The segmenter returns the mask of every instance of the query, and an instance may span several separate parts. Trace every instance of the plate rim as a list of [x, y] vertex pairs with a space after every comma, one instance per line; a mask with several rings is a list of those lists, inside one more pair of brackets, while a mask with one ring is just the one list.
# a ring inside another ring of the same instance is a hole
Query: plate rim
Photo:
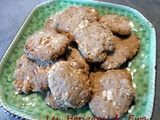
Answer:
[[[6, 58], [8, 53], [10, 52], [13, 45], [16, 41], [17, 40], [18, 42], [18, 37], [21, 33], [23, 29], [27, 24], [27, 22], [34, 12], [38, 10], [41, 6], [51, 2], [64, 1], [68, 1], [79, 2], [79, 3], [83, 2], [84, 4], [89, 2], [90, 3], [94, 3], [94, 4], [98, 3], [103, 4], [108, 4], [108, 5], [121, 7], [127, 9], [129, 10], [127, 11], [133, 11], [137, 13], [136, 15], [140, 16], [147, 24], [151, 30], [152, 38], [153, 38], [152, 43], [150, 40], [150, 45], [152, 49], [153, 47], [152, 51], [153, 55], [151, 55], [153, 63], [152, 64], [152, 76], [149, 75], [150, 78], [151, 76], [150, 80], [152, 80], [152, 85], [149, 84], [149, 87], [153, 87], [152, 88], [153, 95], [152, 102], [150, 102], [151, 108], [147, 117], [151, 118], [153, 113], [154, 104], [155, 100], [155, 88], [156, 72], [156, 68], [155, 68], [157, 63], [155, 62], [157, 61], [156, 56], [157, 47], [156, 44], [156, 33], [155, 28], [152, 24], [147, 18], [143, 16], [143, 14], [139, 12], [139, 11], [134, 8], [124, 5], [113, 3], [100, 1], [98, 0], [65, 0], [50, 0], [41, 3], [35, 6], [28, 14], [25, 18], [17, 32], [14, 38], [10, 43], [7, 48], [0, 61], [0, 71], [3, 68], [5, 61]], [[13, 117], [21, 119], [33, 119], [33, 118], [27, 115], [21, 114], [21, 115], [18, 113], [14, 113], [13, 111], [9, 111], [5, 105], [6, 103], [3, 102], [1, 95], [2, 93], [0, 92], [0, 107], [4, 112]], [[0, 91], [3, 91], [1, 89], [2, 87], [0, 83]], [[35, 119], [37, 119], [36, 117]]]

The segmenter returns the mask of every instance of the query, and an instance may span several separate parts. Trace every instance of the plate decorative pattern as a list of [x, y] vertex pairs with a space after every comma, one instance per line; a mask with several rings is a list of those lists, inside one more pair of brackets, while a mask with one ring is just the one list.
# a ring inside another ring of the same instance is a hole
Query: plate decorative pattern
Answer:
[[127, 16], [130, 20], [130, 23], [132, 27], [132, 33], [135, 33], [139, 38], [141, 42], [141, 46], [140, 50], [135, 58], [130, 61], [128, 65], [128, 69], [132, 72], [134, 85], [136, 88], [136, 95], [137, 95], [134, 107], [134, 109], [129, 111], [123, 119], [128, 120], [129, 115], [133, 115], [137, 118], [143, 117], [150, 118], [152, 114], [154, 98], [155, 80], [156, 42], [155, 32], [154, 28], [149, 21], [145, 18], [139, 12], [134, 9], [125, 6], [107, 3], [93, 1], [75, 0], [77, 1], [71, 0], [54, 0], [42, 4], [33, 9], [22, 26], [12, 43], [3, 57], [0, 64], [0, 103], [4, 108], [12, 114], [25, 118], [35, 120], [46, 120], [48, 115], [48, 120], [52, 119], [53, 116], [61, 118], [61, 120], [66, 120], [68, 115], [70, 116], [87, 118], [88, 117], [93, 117], [93, 115], [90, 111], [88, 105], [80, 109], [74, 109], [66, 111], [54, 110], [46, 105], [41, 94], [35, 93], [28, 95], [21, 94], [17, 94], [13, 88], [13, 81], [14, 81], [13, 77], [14, 71], [16, 67], [16, 62], [23, 53], [23, 49], [27, 38], [34, 32], [43, 28], [45, 20], [50, 17], [50, 15], [57, 13], [70, 6], [75, 5], [89, 6], [94, 8], [98, 11], [99, 15], [112, 14], [118, 14], [123, 16]]

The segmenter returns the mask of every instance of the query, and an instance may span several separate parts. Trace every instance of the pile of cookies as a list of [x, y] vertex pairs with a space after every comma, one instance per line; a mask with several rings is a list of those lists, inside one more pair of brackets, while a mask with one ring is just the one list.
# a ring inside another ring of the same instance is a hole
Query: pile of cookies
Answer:
[[98, 16], [96, 10], [90, 7], [76, 6], [71, 6], [59, 13], [52, 15], [45, 23], [45, 27], [41, 30], [37, 31], [27, 39], [24, 49], [24, 54], [17, 62], [17, 67], [14, 76], [15, 80], [13, 84], [16, 91], [27, 94], [34, 92], [46, 93], [46, 98], [44, 98], [46, 104], [55, 109], [61, 109], [66, 110], [72, 108], [80, 108], [88, 104], [93, 114], [94, 114], [98, 117], [105, 118], [112, 118], [118, 115], [119, 117], [128, 111], [131, 104], [135, 97], [135, 91], [132, 82], [131, 72], [121, 67], [127, 60], [131, 60], [136, 54], [140, 47], [140, 42], [137, 36], [131, 33], [131, 28], [129, 18], [117, 15], [112, 15]]

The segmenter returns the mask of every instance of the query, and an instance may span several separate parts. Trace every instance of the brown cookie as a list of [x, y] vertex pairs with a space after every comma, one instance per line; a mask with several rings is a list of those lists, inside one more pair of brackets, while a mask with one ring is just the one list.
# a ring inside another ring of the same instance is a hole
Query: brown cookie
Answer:
[[59, 56], [64, 54], [66, 48], [71, 41], [71, 40], [66, 37], [66, 36], [47, 29], [43, 29], [41, 30], [36, 32], [28, 38], [26, 44], [24, 48], [24, 51], [27, 57], [33, 60], [38, 61], [50, 61], [54, 59], [57, 59]]
[[55, 30], [54, 27], [53, 21], [54, 15], [54, 14], [49, 17], [51, 18], [46, 19], [45, 24], [46, 25], [44, 25], [46, 29]]
[[129, 59], [131, 59], [135, 56], [138, 51], [140, 47], [140, 41], [136, 35], [132, 34], [130, 36], [126, 38], [126, 37], [121, 39], [115, 36], [115, 49], [114, 51], [109, 53], [106, 59], [100, 66], [102, 68], [106, 70], [111, 69], [118, 68], [123, 64]]
[[31, 92], [37, 92], [35, 91], [41, 92], [45, 92], [49, 90], [48, 85], [48, 73], [50, 69], [50, 67], [43, 67], [38, 65], [34, 62], [30, 60], [24, 55], [17, 61], [17, 67], [15, 71], [14, 76], [15, 80], [13, 84], [15, 89], [20, 93], [22, 93], [22, 92], [27, 94]]
[[99, 78], [104, 74], [104, 71], [98, 71], [94, 72], [90, 72], [89, 79], [90, 77], [92, 89], [92, 93], [94, 94], [101, 89], [102, 89], [102, 88], [99, 82], [100, 82]]
[[45, 99], [45, 103], [49, 106], [55, 109], [59, 107], [57, 106], [55, 101], [50, 91], [48, 91], [46, 96]]
[[106, 59], [100, 66], [102, 68], [106, 70], [116, 68], [118, 68], [127, 61], [130, 55], [130, 51], [128, 46], [123, 43], [123, 40], [115, 36], [115, 50], [109, 53]]
[[54, 100], [50, 100], [55, 102], [51, 105], [55, 107], [53, 108], [63, 109], [65, 110], [69, 108], [80, 108], [85, 105], [87, 104], [90, 99], [91, 95], [91, 88], [90, 81], [88, 77], [89, 72], [83, 69], [79, 69], [71, 62], [64, 61], [60, 61], [60, 62], [55, 63], [52, 67], [49, 73], [48, 79], [49, 85], [50, 90]]
[[67, 61], [72, 62], [74, 63], [72, 64], [77, 64], [77, 68], [79, 68], [89, 70], [90, 68], [88, 64], [83, 57], [79, 51], [75, 48], [69, 47], [68, 50], [68, 54], [69, 54], [67, 58]]
[[74, 36], [76, 41], [78, 45], [78, 48], [85, 59], [89, 62], [101, 62], [105, 60], [107, 55], [107, 51], [113, 51], [114, 47], [114, 37], [112, 33], [107, 29], [105, 29], [97, 22], [91, 22], [87, 20], [84, 20], [84, 21], [80, 23], [78, 27], [74, 30]]
[[129, 48], [130, 54], [129, 59], [131, 59], [136, 55], [140, 48], [140, 41], [138, 37], [136, 35], [132, 34], [127, 38], [124, 38], [123, 40], [123, 44], [128, 46]]
[[131, 74], [129, 71], [125, 70], [109, 70], [105, 72], [99, 72], [91, 73], [90, 78], [92, 83], [93, 89], [93, 95], [91, 101], [89, 102], [89, 106], [93, 114], [97, 116], [97, 117], [106, 118], [113, 118], [117, 116], [119, 117], [128, 111], [129, 107], [134, 99], [135, 97], [135, 91], [132, 84]]
[[91, 7], [75, 6], [71, 6], [66, 9], [62, 11], [61, 12], [54, 15], [54, 21], [53, 19], [54, 28], [59, 31], [61, 32], [65, 32], [70, 33], [72, 34], [74, 30], [83, 20], [87, 20], [96, 21], [98, 20], [98, 15], [95, 9], [91, 8]]
[[[51, 15], [50, 18], [48, 18], [45, 22], [45, 28], [51, 30], [55, 30], [53, 22], [54, 18], [54, 15]], [[68, 37], [71, 41], [74, 40], [73, 36], [71, 34], [64, 31], [58, 31], [59, 33], [64, 35]]]
[[125, 35], [129, 35], [131, 32], [131, 28], [129, 19], [126, 17], [125, 17], [118, 15], [104, 15], [106, 16], [102, 16], [99, 21], [102, 25], [109, 28], [114, 34]]

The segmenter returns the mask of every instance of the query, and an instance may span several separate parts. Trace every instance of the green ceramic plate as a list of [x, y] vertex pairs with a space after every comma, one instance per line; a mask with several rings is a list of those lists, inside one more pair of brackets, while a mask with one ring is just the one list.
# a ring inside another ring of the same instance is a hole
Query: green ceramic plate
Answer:
[[43, 28], [45, 20], [51, 15], [55, 13], [59, 12], [68, 7], [68, 6], [77, 5], [89, 6], [94, 8], [98, 11], [99, 15], [112, 14], [118, 14], [123, 16], [127, 16], [130, 19], [132, 28], [132, 32], [139, 36], [141, 42], [141, 46], [140, 50], [137, 55], [133, 60], [129, 62], [128, 67], [132, 73], [133, 77], [134, 85], [136, 87], [136, 91], [137, 97], [135, 102], [135, 106], [131, 108], [124, 118], [126, 120], [128, 120], [130, 114], [137, 118], [143, 117], [150, 118], [152, 114], [155, 90], [155, 72], [156, 50], [156, 41], [155, 32], [154, 28], [149, 21], [145, 18], [139, 12], [134, 9], [125, 6], [107, 3], [91, 1], [76, 0], [78, 1], [70, 0], [53, 0], [40, 5], [33, 9], [22, 26], [12, 43], [5, 54], [0, 64], [0, 103], [3, 107], [5, 109], [12, 114], [25, 118], [30, 119], [43, 120], [47, 119], [48, 114], [48, 120], [51, 120], [53, 116], [61, 118], [61, 120], [66, 120], [68, 115], [70, 119], [72, 115], [79, 117], [85, 118], [90, 117], [94, 117], [90, 111], [88, 106], [81, 108], [83, 109], [78, 109], [66, 111], [54, 110], [47, 106], [43, 100], [40, 94], [35, 93], [28, 95], [21, 95], [16, 93], [12, 85], [14, 80], [13, 77], [14, 71], [16, 67], [16, 62], [23, 53], [23, 48], [27, 38], [34, 32]]

